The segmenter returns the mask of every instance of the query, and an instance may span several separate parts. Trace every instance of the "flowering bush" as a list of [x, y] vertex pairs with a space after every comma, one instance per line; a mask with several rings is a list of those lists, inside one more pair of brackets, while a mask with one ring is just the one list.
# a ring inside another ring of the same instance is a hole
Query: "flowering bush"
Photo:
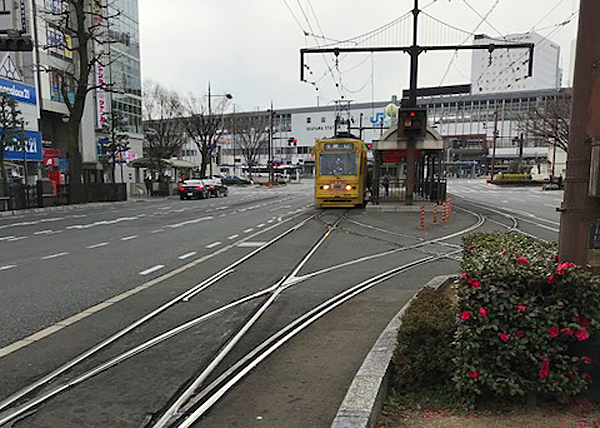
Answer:
[[518, 234], [471, 234], [464, 239], [464, 254], [458, 292], [459, 325], [455, 337], [454, 348], [456, 353], [454, 381], [460, 391], [472, 397], [492, 393], [512, 396], [538, 392], [559, 395], [576, 395], [593, 380], [586, 370], [591, 362], [590, 357], [573, 354], [573, 344], [585, 341], [599, 328], [600, 314], [600, 280], [570, 263], [559, 263], [555, 245]]

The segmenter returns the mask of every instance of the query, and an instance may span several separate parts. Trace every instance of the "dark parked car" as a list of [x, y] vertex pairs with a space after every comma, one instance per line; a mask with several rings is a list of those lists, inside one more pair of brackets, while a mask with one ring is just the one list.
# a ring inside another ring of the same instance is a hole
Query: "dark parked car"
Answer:
[[229, 185], [247, 185], [252, 183], [249, 180], [242, 178], [238, 176], [227, 176], [222, 180], [224, 184]]
[[223, 184], [222, 180], [216, 176], [213, 176], [213, 178], [203, 178], [204, 183], [205, 183], [209, 190], [210, 196], [217, 197], [224, 196], [224, 197], [228, 196], [228, 190], [227, 186]]
[[196, 198], [205, 199], [210, 197], [210, 189], [208, 185], [202, 180], [195, 179], [193, 180], [187, 180], [181, 183], [179, 187], [180, 200]]

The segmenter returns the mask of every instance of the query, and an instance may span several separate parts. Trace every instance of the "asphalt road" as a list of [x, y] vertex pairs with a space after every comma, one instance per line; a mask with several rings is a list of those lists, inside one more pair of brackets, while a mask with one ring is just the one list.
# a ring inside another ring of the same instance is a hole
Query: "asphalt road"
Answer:
[[[328, 428], [360, 364], [385, 325], [421, 286], [437, 275], [458, 272], [461, 233], [473, 230], [482, 231], [507, 230], [514, 220], [496, 210], [512, 197], [511, 210], [519, 210], [519, 228], [555, 241], [551, 208], [532, 196], [534, 189], [492, 189], [478, 182], [451, 181], [449, 189], [460, 204], [447, 223], [419, 230], [419, 212], [384, 212], [364, 210], [320, 210], [312, 205], [312, 182], [277, 189], [233, 188], [228, 198], [200, 201], [156, 200], [0, 219], [0, 279], [2, 290], [0, 318], [5, 355], [0, 348], [0, 400], [6, 398], [195, 286], [200, 292], [166, 310], [43, 386], [41, 395], [76, 379], [105, 362], [186, 324], [188, 328], [58, 394], [6, 425], [16, 428], [147, 427], [169, 408], [176, 396], [199, 375], [207, 373], [202, 388], [217, 379], [272, 337], [323, 303], [391, 269], [429, 259], [429, 264], [412, 268], [369, 288], [307, 325], [245, 375], [192, 426], [197, 427]], [[449, 235], [444, 244], [422, 242]], [[249, 321], [253, 326], [238, 337]], [[211, 369], [221, 352], [223, 358]], [[515, 205], [522, 197], [524, 206]]]
[[309, 207], [311, 203], [310, 183], [300, 185], [291, 185], [283, 189], [231, 188], [229, 197], [216, 199], [181, 201], [177, 198], [154, 200], [64, 211], [51, 211], [40, 214], [0, 217], [0, 280], [3, 296], [0, 302], [0, 348], [139, 285], [165, 272], [186, 264], [190, 260], [215, 251]]

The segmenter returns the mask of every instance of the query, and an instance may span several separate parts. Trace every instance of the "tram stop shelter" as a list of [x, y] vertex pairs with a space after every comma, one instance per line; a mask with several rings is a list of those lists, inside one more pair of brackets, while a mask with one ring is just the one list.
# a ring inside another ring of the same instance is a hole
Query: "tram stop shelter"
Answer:
[[[406, 164], [408, 144], [408, 139], [398, 133], [398, 125], [394, 125], [383, 134], [380, 139], [374, 142], [372, 147], [374, 160], [371, 188], [371, 203], [376, 205], [383, 203], [406, 202], [407, 187], [406, 172]], [[413, 201], [421, 201], [442, 202], [446, 195], [446, 181], [443, 176], [444, 143], [440, 134], [433, 127], [427, 127], [426, 138], [415, 138], [414, 168], [415, 174], [413, 197]]]

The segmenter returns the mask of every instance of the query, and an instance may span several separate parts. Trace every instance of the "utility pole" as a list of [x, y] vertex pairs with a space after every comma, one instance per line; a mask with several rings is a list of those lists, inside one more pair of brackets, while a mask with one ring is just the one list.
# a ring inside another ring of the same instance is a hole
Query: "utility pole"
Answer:
[[[418, 57], [421, 52], [418, 43], [418, 16], [420, 12], [418, 5], [418, 0], [414, 0], [413, 17], [413, 43], [409, 50], [410, 60], [410, 80], [408, 105], [402, 107], [417, 107], [417, 91], [418, 69]], [[413, 196], [415, 184], [415, 154], [416, 140], [412, 135], [407, 139], [406, 162], [406, 177], [405, 186], [406, 190], [405, 197], [405, 205], [413, 205]], [[398, 131], [397, 138], [399, 139], [402, 137]]]
[[269, 180], [269, 184], [273, 185], [273, 160], [272, 156], [273, 138], [273, 117], [274, 113], [273, 108], [273, 102], [271, 102], [270, 115], [270, 128], [268, 146], [268, 158]]
[[[209, 126], [212, 126], [212, 119], [211, 100], [211, 93], [210, 82], [208, 82], [208, 110]], [[211, 141], [209, 141], [209, 175], [212, 180], [213, 173], [212, 164], [212, 135], [211, 137]]]
[[236, 137], [236, 121], [235, 102], [233, 105], [233, 114], [232, 118], [233, 126], [232, 145], [233, 155], [233, 175], [236, 176], [236, 155], [235, 151]]
[[596, 0], [580, 0], [580, 8], [573, 91], [573, 96], [565, 186], [564, 200], [560, 209], [561, 215], [559, 242], [560, 259], [571, 261], [582, 266], [591, 265], [596, 268], [600, 267], [599, 261], [590, 259], [589, 255], [593, 255], [597, 245], [595, 238], [599, 231], [598, 223], [600, 216], [600, 195], [590, 196], [590, 190], [597, 185], [599, 177], [590, 174], [590, 166], [597, 172], [598, 156], [592, 157], [592, 147], [597, 155], [597, 144], [600, 142], [600, 117], [597, 112], [600, 108], [600, 77], [599, 71], [600, 45], [598, 41], [600, 37], [600, 3]]
[[498, 115], [499, 113], [497, 108], [494, 112], [494, 118], [493, 139], [492, 161], [491, 170], [491, 175], [490, 177], [492, 181], [494, 179], [495, 167], [496, 148], [498, 132]]

